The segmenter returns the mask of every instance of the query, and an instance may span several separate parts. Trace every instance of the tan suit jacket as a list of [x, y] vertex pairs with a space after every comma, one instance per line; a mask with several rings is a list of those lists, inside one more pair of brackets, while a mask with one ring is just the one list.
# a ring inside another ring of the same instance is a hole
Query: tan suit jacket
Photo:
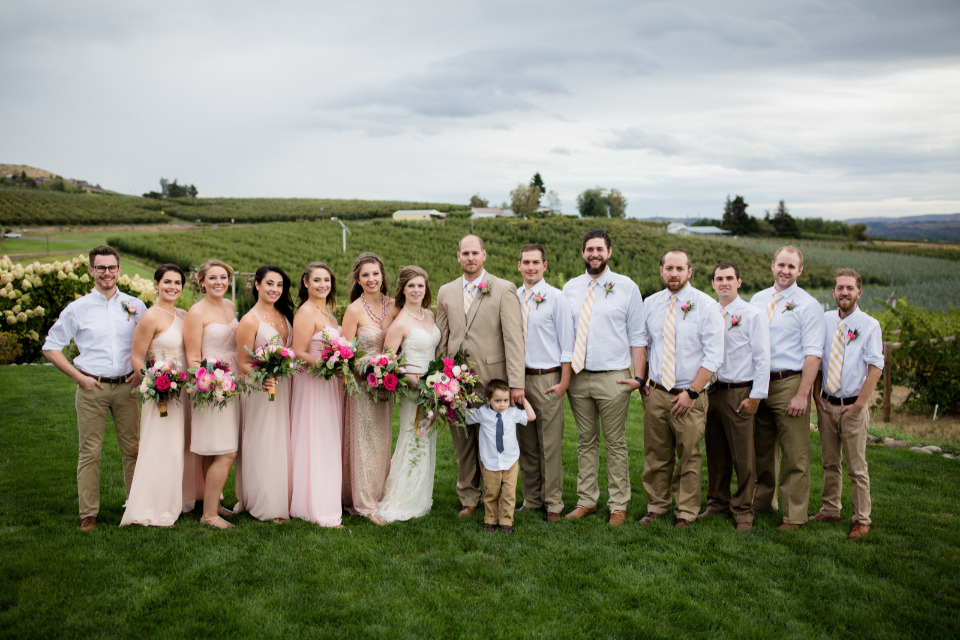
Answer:
[[525, 355], [521, 323], [520, 305], [514, 284], [485, 272], [482, 281], [488, 285], [488, 293], [476, 296], [467, 316], [463, 311], [462, 277], [441, 286], [437, 298], [436, 323], [441, 331], [441, 339], [437, 349], [437, 356], [455, 353], [462, 343], [469, 360], [475, 362], [483, 385], [493, 379], [505, 379], [511, 388], [523, 388]]

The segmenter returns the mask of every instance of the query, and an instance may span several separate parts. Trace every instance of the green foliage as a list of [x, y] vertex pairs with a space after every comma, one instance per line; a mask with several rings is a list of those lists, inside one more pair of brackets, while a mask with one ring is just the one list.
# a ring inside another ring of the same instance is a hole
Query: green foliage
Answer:
[[545, 185], [539, 172], [536, 172], [530, 181], [529, 186], [538, 189], [537, 203], [538, 207], [540, 203], [540, 197], [546, 193]]
[[0, 331], [0, 365], [4, 365], [13, 364], [19, 362], [23, 355], [24, 351], [17, 334], [9, 331]]
[[510, 194], [511, 198], [511, 204], [510, 208], [519, 216], [524, 217], [528, 217], [535, 213], [538, 207], [542, 192], [538, 187], [533, 185], [525, 186], [521, 184], [516, 187]]
[[612, 218], [625, 218], [626, 216], [627, 201], [625, 197], [618, 189], [610, 189], [606, 197], [606, 203], [608, 208], [609, 216]]
[[800, 232], [796, 221], [789, 213], [784, 201], [780, 200], [777, 210], [772, 218], [767, 210], [765, 220], [769, 222], [775, 230], [777, 236], [785, 238], [800, 238]]
[[758, 229], [757, 220], [745, 212], [749, 206], [741, 195], [737, 195], [732, 201], [728, 194], [725, 204], [721, 227], [732, 232], [735, 236], [748, 236], [757, 233]]
[[167, 200], [162, 203], [167, 214], [191, 222], [197, 220], [215, 223], [232, 222], [266, 222], [328, 219], [338, 217], [346, 222], [390, 217], [394, 211], [404, 209], [435, 209], [442, 212], [469, 211], [461, 205], [424, 202], [276, 198], [188, 198]]
[[30, 191], [0, 188], [0, 224], [11, 226], [86, 225], [149, 224], [169, 221], [161, 212], [161, 203], [152, 200], [128, 196], [113, 196], [95, 193], [67, 193], [45, 190]]
[[603, 189], [598, 186], [591, 189], [587, 189], [577, 196], [577, 202], [578, 210], [582, 218], [586, 218], [607, 217], [608, 213], [606, 198]]
[[469, 203], [469, 207], [474, 208], [485, 208], [489, 207], [489, 201], [480, 197], [478, 193], [471, 196]]

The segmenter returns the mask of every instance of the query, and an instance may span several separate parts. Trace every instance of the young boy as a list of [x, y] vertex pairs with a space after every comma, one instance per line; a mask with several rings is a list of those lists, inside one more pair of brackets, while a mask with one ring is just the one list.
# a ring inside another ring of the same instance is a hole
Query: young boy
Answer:
[[516, 424], [525, 425], [537, 417], [528, 400], [524, 400], [525, 411], [510, 405], [510, 388], [507, 382], [495, 378], [487, 384], [485, 391], [487, 405], [467, 411], [467, 424], [479, 424], [479, 444], [485, 513], [483, 529], [488, 532], [494, 532], [498, 523], [502, 532], [506, 534], [512, 534], [518, 472], [519, 446], [516, 435]]

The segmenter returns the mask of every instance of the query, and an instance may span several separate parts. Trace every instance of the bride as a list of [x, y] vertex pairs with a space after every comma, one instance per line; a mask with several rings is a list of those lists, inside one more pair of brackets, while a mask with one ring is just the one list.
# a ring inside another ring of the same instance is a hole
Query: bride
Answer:
[[[403, 396], [400, 400], [400, 431], [392, 459], [384, 496], [378, 505], [378, 517], [387, 522], [405, 520], [425, 515], [431, 509], [436, 459], [436, 431], [433, 425], [417, 434], [414, 425], [416, 409], [415, 400]], [[384, 345], [406, 357], [406, 370], [412, 389], [416, 388], [419, 375], [425, 373], [440, 340], [440, 332], [435, 323], [433, 314], [429, 309], [432, 297], [426, 272], [418, 266], [407, 266], [400, 271], [395, 300], [400, 311], [387, 331]]]

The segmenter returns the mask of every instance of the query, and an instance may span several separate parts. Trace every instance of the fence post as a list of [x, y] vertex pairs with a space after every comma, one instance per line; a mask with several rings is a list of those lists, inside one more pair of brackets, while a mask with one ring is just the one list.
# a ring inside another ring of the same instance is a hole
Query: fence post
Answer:
[[882, 418], [884, 423], [889, 423], [891, 419], [892, 372], [892, 344], [889, 342], [883, 342], [883, 349], [884, 364], [883, 377], [883, 393]]

